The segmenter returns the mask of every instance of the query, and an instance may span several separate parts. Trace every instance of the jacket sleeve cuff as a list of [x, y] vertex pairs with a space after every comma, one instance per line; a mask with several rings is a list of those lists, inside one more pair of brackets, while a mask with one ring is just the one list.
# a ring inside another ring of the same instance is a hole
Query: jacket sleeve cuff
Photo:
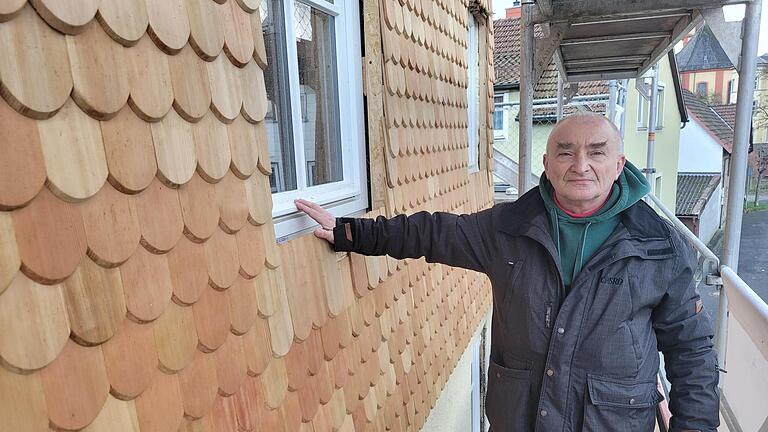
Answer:
[[355, 249], [354, 245], [355, 233], [355, 218], [336, 218], [336, 225], [333, 230], [334, 242], [333, 247], [334, 251], [340, 252], [349, 251], [354, 251]]

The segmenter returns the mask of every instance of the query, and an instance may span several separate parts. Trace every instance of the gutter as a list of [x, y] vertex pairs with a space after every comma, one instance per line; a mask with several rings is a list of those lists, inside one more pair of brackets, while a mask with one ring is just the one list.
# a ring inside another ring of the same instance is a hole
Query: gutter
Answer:
[[673, 48], [668, 53], [668, 57], [671, 69], [674, 87], [678, 104], [678, 108], [680, 115], [682, 125], [681, 130], [689, 120], [687, 110], [683, 96], [678, 67]]

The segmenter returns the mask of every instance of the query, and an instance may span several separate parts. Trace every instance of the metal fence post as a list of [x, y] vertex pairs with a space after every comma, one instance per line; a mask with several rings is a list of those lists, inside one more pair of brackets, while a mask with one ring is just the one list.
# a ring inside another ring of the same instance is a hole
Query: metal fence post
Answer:
[[532, 169], [532, 131], [533, 127], [532, 116], [534, 85], [533, 79], [534, 69], [534, 27], [532, 20], [533, 9], [537, 7], [533, 2], [524, 2], [522, 6], [521, 35], [520, 87], [519, 137], [519, 164], [518, 187], [518, 196], [521, 196], [532, 187], [531, 173]]

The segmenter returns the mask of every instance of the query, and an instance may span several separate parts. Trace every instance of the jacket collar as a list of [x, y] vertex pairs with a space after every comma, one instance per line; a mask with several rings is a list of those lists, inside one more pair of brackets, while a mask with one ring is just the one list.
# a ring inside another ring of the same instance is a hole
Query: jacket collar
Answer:
[[[636, 255], [649, 259], [657, 259], [666, 258], [676, 254], [672, 245], [670, 228], [653, 209], [643, 201], [639, 201], [620, 214], [621, 222], [618, 229], [606, 241], [605, 245], [615, 245], [620, 255]], [[530, 237], [540, 242], [551, 252], [555, 250], [554, 243], [551, 238], [546, 209], [537, 186], [512, 203], [501, 204], [501, 209], [496, 213], [494, 222], [497, 230], [513, 235]]]

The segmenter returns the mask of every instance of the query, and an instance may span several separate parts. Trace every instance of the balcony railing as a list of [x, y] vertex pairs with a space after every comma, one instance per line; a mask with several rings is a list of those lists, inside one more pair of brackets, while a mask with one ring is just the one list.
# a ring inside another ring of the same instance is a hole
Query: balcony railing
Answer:
[[[654, 195], [648, 195], [650, 199], [667, 218], [691, 243], [704, 259], [702, 263], [703, 282], [709, 285], [715, 285], [720, 291], [720, 301], [723, 302], [723, 294], [728, 299], [726, 309], [721, 307], [716, 319], [718, 360], [722, 369], [727, 372], [721, 373], [720, 381], [721, 397], [721, 414], [727, 424], [722, 427], [732, 431], [768, 431], [768, 306], [734, 270], [727, 266], [720, 266], [720, 259], [697, 237]], [[669, 415], [661, 415], [668, 420]], [[659, 375], [664, 376], [662, 370]]]

